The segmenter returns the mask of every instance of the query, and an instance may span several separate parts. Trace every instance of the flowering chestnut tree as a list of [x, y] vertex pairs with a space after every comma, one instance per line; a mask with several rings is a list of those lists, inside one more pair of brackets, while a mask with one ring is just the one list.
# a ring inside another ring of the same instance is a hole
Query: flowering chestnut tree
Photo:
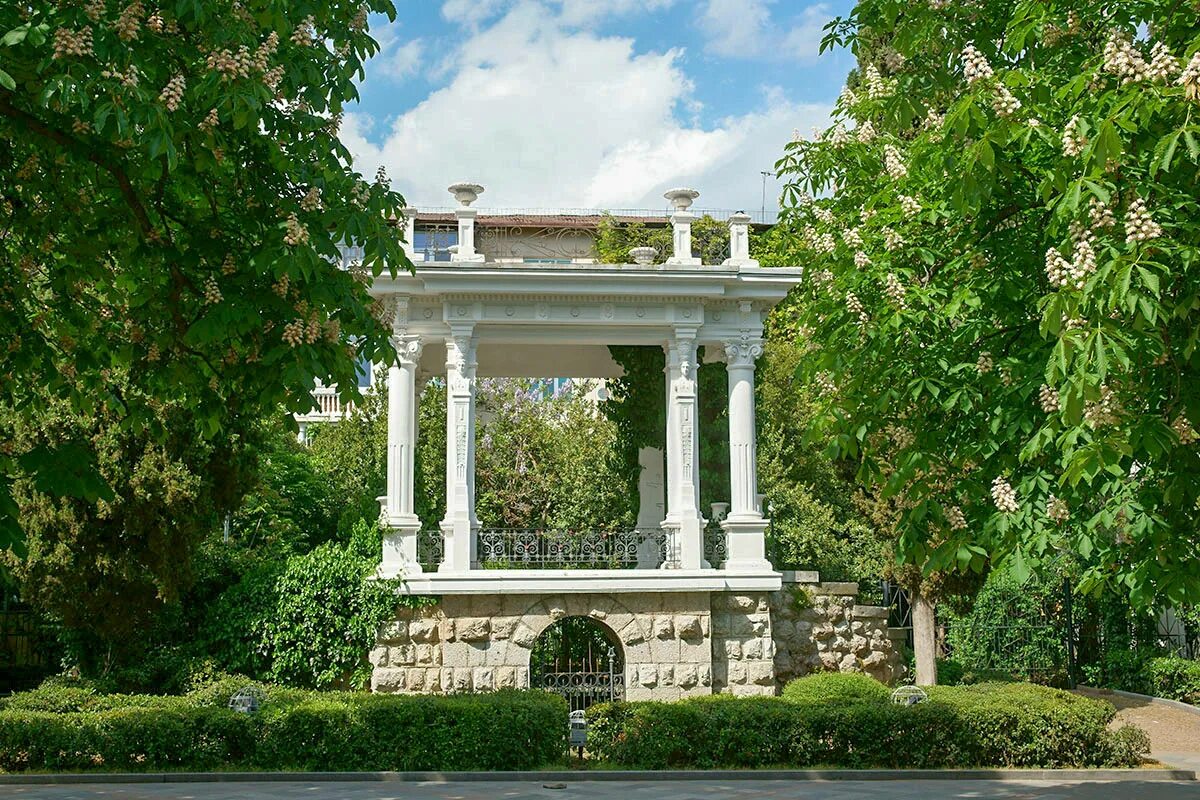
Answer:
[[[36, 1], [0, 4], [0, 364], [0, 409], [8, 426], [34, 425], [47, 402], [67, 401], [85, 415], [100, 407], [131, 431], [154, 438], [165, 402], [181, 408], [201, 439], [229, 439], [241, 424], [266, 411], [308, 409], [315, 378], [356, 391], [355, 359], [388, 360], [387, 332], [373, 314], [367, 283], [383, 269], [411, 268], [390, 221], [404, 204], [381, 173], [370, 183], [357, 174], [336, 134], [344, 105], [358, 96], [354, 84], [377, 45], [367, 33], [368, 12], [395, 13], [390, 0], [217, 0], [213, 2], [157, 2], [153, 0]], [[16, 446], [10, 431], [0, 430], [0, 527], [10, 542], [19, 533], [9, 484], [19, 475], [32, 480], [38, 491], [97, 500], [109, 495], [88, 439], [49, 433]], [[341, 269], [340, 246], [353, 249], [355, 268]]]
[[1121, 588], [1140, 604], [1200, 601], [1200, 443], [1200, 354], [1200, 29], [1197, 2], [1119, 2], [860, 0], [849, 15], [830, 24], [823, 47], [852, 47], [859, 64], [837, 104], [832, 127], [789, 144], [777, 167], [786, 178], [784, 219], [809, 268], [791, 333], [811, 343], [797, 374], [822, 389], [826, 408], [820, 431], [838, 454], [860, 460], [860, 478], [900, 505], [899, 554], [928, 570], [981, 570], [989, 562], [1027, 573], [1049, 554], [1070, 550], [1086, 564], [1081, 589]]

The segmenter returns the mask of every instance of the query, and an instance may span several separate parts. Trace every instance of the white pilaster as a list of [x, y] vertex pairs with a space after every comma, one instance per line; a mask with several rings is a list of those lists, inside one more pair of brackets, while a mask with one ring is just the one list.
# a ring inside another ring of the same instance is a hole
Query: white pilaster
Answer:
[[[639, 500], [639, 509], [636, 525], [637, 529], [650, 529], [656, 527], [664, 520], [666, 511], [664, 451], [658, 448], [644, 447], [639, 449], [638, 458], [640, 469], [638, 484]], [[657, 539], [647, 538], [639, 544], [637, 555], [637, 565], [639, 569], [652, 569], [659, 563], [659, 550]]]
[[390, 366], [387, 373], [388, 400], [387, 418], [386, 487], [381, 509], [381, 520], [385, 528], [381, 568], [384, 573], [412, 575], [421, 573], [417, 555], [417, 537], [421, 524], [414, 511], [414, 486], [417, 408], [415, 391], [416, 371], [422, 347], [421, 337], [408, 334], [408, 297], [397, 297], [390, 301], [393, 335], [391, 340], [398, 357], [397, 364]]
[[668, 452], [668, 515], [663, 524], [672, 539], [672, 548], [677, 557], [677, 563], [672, 565], [682, 569], [701, 569], [703, 559], [703, 520], [699, 512], [699, 470], [698, 423], [696, 385], [696, 328], [675, 328], [673, 337], [668, 346]]
[[[724, 342], [728, 379], [728, 403], [731, 503], [730, 513], [720, 524], [727, 534], [728, 560], [723, 568], [730, 571], [750, 572], [772, 569], [765, 555], [765, 533], [768, 523], [763, 517], [758, 501], [757, 481], [754, 382], [755, 359], [762, 354], [762, 342], [759, 330], [748, 328], [743, 330], [741, 336]], [[742, 308], [742, 316], [750, 316], [749, 308]]]
[[750, 267], [758, 267], [760, 262], [750, 257], [749, 244], [749, 225], [751, 221], [751, 217], [743, 212], [732, 214], [729, 220], [730, 240], [730, 257], [722, 263], [727, 266]]
[[484, 190], [481, 185], [465, 182], [451, 185], [448, 190], [462, 206], [454, 210], [458, 225], [458, 240], [456, 252], [453, 260], [463, 262], [481, 262], [485, 260], [483, 255], [476, 252], [474, 236], [477, 211], [469, 207]]
[[478, 528], [474, 507], [475, 493], [474, 478], [475, 398], [475, 341], [472, 323], [451, 325], [451, 336], [446, 340], [447, 400], [446, 515], [441, 524], [446, 541], [445, 557], [441, 571], [458, 572], [470, 570], [477, 561], [476, 536]]
[[419, 263], [424, 261], [424, 253], [416, 253], [414, 249], [415, 227], [415, 223], [418, 209], [410, 207], [406, 207], [401, 211], [404, 222], [404, 240], [403, 248], [406, 255], [415, 263]]

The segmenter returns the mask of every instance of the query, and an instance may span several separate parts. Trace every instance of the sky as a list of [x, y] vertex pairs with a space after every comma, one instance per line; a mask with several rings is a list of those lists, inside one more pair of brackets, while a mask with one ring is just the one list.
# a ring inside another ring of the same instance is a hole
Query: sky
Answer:
[[[367, 65], [358, 103], [349, 107], [341, 132], [361, 174], [372, 175], [381, 164], [411, 205], [428, 208], [452, 205], [446, 186], [461, 180], [485, 186], [477, 208], [561, 208], [662, 209], [664, 190], [684, 185], [701, 191], [696, 209], [761, 211], [765, 170], [770, 171], [795, 130], [824, 124], [854, 59], [844, 50], [817, 56], [824, 24], [850, 11], [848, 0], [399, 0], [397, 21], [372, 17], [370, 30], [382, 49]], [[780, 187], [772, 174], [765, 180], [767, 211], [774, 209]]]

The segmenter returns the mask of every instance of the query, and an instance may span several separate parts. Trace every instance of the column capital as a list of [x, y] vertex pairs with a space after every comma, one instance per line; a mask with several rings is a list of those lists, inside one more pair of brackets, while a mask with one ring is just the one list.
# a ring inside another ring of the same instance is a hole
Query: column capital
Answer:
[[727, 367], [731, 368], [738, 367], [748, 367], [753, 368], [755, 361], [763, 352], [763, 338], [748, 332], [742, 332], [741, 336], [725, 339], [722, 343], [724, 348]]
[[390, 337], [398, 356], [400, 367], [415, 367], [420, 359], [424, 343], [419, 335], [403, 334]]

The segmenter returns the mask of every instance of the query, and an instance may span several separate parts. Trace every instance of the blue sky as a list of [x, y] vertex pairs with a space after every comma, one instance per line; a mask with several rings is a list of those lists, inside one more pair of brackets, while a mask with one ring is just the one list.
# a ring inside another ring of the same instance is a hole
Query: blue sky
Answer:
[[[486, 186], [480, 207], [563, 208], [660, 208], [662, 190], [684, 184], [701, 190], [698, 207], [759, 210], [763, 170], [770, 168], [794, 130], [824, 124], [853, 60], [846, 51], [817, 56], [822, 26], [835, 16], [849, 13], [849, 0], [473, 0], [398, 0], [398, 20], [372, 19], [372, 33], [382, 46], [360, 87], [362, 99], [348, 114], [342, 135], [365, 175], [382, 163], [412, 204], [448, 206], [447, 184], [470, 179]], [[768, 207], [773, 206], [777, 189], [773, 177], [768, 184]]]

